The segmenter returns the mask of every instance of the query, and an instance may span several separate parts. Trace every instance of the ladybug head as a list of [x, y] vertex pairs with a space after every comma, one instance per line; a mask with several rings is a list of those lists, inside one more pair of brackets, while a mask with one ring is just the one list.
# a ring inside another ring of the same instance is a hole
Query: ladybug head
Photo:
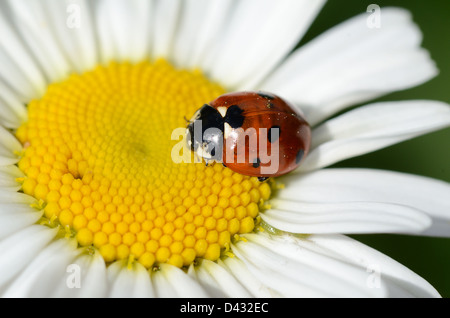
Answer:
[[200, 156], [208, 160], [212, 160], [221, 161], [222, 157], [224, 124], [224, 119], [216, 109], [206, 103], [204, 106], [197, 111], [189, 122], [186, 131], [186, 138], [188, 146], [196, 153]]

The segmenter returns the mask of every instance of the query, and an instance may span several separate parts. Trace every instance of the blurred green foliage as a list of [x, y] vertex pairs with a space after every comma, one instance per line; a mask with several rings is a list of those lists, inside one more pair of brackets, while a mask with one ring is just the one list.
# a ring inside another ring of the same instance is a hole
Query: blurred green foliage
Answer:
[[[414, 21], [418, 24], [424, 35], [423, 46], [430, 52], [431, 56], [438, 66], [440, 73], [436, 78], [418, 87], [390, 94], [376, 101], [392, 101], [397, 100], [420, 99], [440, 100], [449, 103], [450, 99], [450, 0], [432, 0], [428, 1], [418, 0], [381, 0], [377, 1], [353, 0], [329, 0], [300, 44], [304, 44], [326, 30], [343, 21], [358, 14], [366, 12], [367, 8], [370, 4], [378, 4], [381, 8], [381, 28], [383, 7], [393, 6], [406, 8], [412, 13]], [[395, 145], [376, 152], [341, 162], [333, 167], [364, 167], [399, 171], [431, 177], [450, 182], [450, 128], [442, 130]], [[443, 297], [450, 298], [450, 238], [423, 237], [400, 235], [375, 234], [373, 235], [351, 235], [356, 239], [383, 252], [416, 272], [432, 284]]]

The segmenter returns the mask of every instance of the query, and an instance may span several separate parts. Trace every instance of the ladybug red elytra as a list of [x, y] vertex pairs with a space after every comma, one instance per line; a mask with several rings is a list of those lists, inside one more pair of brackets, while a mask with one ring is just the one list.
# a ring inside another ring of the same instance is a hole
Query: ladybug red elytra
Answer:
[[311, 141], [311, 130], [309, 125], [297, 108], [281, 98], [273, 94], [265, 92], [234, 92], [220, 96], [202, 107], [197, 111], [189, 122], [186, 132], [188, 146], [199, 156], [205, 159], [207, 164], [211, 161], [220, 162], [235, 172], [245, 175], [258, 177], [261, 182], [270, 177], [283, 175], [297, 168], [309, 150]]

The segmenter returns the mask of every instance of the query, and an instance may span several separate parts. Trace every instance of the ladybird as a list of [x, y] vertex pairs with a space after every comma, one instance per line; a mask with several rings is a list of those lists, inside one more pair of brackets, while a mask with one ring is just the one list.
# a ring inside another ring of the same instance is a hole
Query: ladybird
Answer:
[[258, 177], [260, 181], [286, 174], [297, 168], [309, 151], [311, 140], [311, 128], [298, 108], [276, 95], [269, 93], [248, 91], [228, 93], [220, 96], [214, 100], [198, 109], [188, 124], [186, 131], [186, 139], [189, 148], [200, 157], [204, 159], [207, 165], [211, 162], [220, 162], [225, 166], [234, 171], [243, 175]]

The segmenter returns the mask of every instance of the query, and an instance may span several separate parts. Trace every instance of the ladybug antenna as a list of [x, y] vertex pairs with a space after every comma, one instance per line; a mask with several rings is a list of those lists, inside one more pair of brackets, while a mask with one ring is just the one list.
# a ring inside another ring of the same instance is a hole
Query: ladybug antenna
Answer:
[[186, 116], [183, 117], [184, 119], [187, 123], [191, 123], [191, 121], [186, 118]]

